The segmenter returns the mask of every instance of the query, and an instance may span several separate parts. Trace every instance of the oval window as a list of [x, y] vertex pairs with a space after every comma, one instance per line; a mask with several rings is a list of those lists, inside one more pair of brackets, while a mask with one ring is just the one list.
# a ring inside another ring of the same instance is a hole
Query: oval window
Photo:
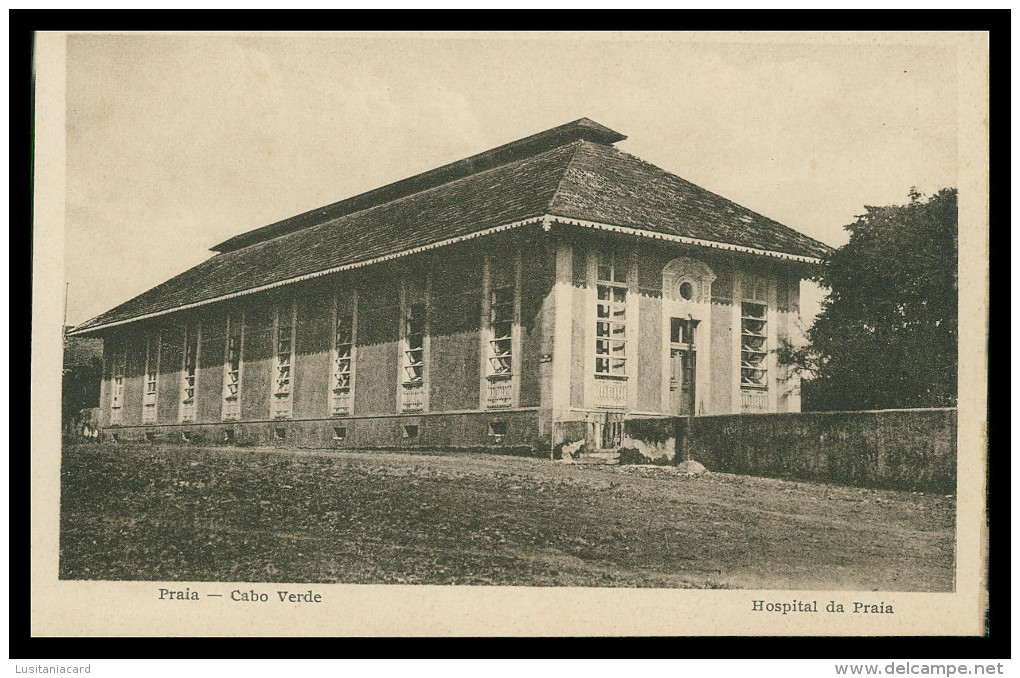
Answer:
[[692, 283], [688, 281], [683, 281], [679, 286], [678, 291], [681, 298], [688, 301], [692, 299], [694, 290]]

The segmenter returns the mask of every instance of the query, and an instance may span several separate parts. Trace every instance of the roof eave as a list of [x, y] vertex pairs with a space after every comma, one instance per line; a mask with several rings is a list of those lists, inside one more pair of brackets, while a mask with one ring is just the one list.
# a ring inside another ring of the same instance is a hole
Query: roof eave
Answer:
[[110, 328], [124, 325], [189, 309], [208, 305], [324, 276], [364, 267], [512, 229], [531, 224], [541, 224], [546, 232], [555, 224], [576, 226], [714, 249], [737, 252], [820, 266], [822, 261], [818, 258], [687, 237], [550, 214], [524, 219], [460, 236], [362, 261], [335, 267], [239, 291], [192, 303], [81, 329], [73, 328], [67, 332], [67, 336], [89, 336]]
[[405, 250], [361, 261], [334, 267], [231, 293], [163, 310], [140, 315], [125, 319], [93, 326], [79, 330], [75, 328], [67, 332], [67, 336], [86, 336], [103, 330], [173, 313], [184, 310], [213, 304], [324, 276], [364, 267], [423, 252], [531, 224], [543, 223], [544, 216], [537, 216], [505, 224]]
[[715, 249], [738, 252], [808, 264], [819, 265], [823, 262], [820, 258], [777, 251], [761, 249], [738, 245], [646, 230], [623, 226], [554, 215], [547, 215], [548, 222], [552, 222], [649, 238]]

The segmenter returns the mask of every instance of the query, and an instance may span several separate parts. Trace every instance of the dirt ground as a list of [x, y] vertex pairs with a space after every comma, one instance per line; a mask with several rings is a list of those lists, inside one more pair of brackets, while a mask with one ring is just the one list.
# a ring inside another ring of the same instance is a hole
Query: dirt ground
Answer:
[[79, 445], [63, 450], [60, 577], [65, 579], [493, 585], [953, 591], [955, 497], [873, 490], [713, 473], [687, 478], [671, 467], [569, 465], [547, 460], [477, 454], [447, 455], [177, 447], [153, 445]]

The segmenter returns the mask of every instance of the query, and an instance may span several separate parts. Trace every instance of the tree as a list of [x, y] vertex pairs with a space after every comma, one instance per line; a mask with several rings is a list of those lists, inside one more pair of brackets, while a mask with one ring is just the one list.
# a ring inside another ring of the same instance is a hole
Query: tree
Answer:
[[70, 433], [72, 428], [78, 423], [78, 415], [83, 409], [98, 407], [100, 395], [100, 386], [103, 374], [102, 356], [103, 344], [101, 339], [65, 337], [64, 346], [64, 360], [62, 386], [62, 419], [65, 432]]
[[866, 208], [866, 212], [845, 228], [851, 233], [850, 241], [825, 258], [824, 265], [814, 280], [829, 289], [820, 314], [807, 333], [807, 348], [781, 347], [779, 359], [804, 374], [804, 409], [827, 410], [955, 406], [957, 395], [957, 347], [958, 325], [957, 302], [957, 189], [943, 189], [926, 200], [912, 187], [909, 204]]

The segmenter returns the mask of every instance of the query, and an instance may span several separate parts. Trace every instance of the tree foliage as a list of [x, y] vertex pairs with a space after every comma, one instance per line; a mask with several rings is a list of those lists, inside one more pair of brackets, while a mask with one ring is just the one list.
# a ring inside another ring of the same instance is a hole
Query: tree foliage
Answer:
[[103, 374], [102, 357], [102, 340], [67, 337], [64, 344], [64, 361], [62, 385], [62, 418], [64, 428], [73, 426], [80, 410], [99, 406], [100, 386]]
[[808, 332], [808, 348], [782, 347], [779, 360], [814, 376], [804, 384], [805, 409], [826, 410], [955, 406], [957, 395], [958, 292], [957, 287], [957, 189], [943, 189], [925, 201], [916, 190], [911, 188], [909, 204], [866, 208], [866, 212], [845, 228], [852, 234], [848, 243], [830, 253], [815, 281], [829, 289], [820, 314]]

